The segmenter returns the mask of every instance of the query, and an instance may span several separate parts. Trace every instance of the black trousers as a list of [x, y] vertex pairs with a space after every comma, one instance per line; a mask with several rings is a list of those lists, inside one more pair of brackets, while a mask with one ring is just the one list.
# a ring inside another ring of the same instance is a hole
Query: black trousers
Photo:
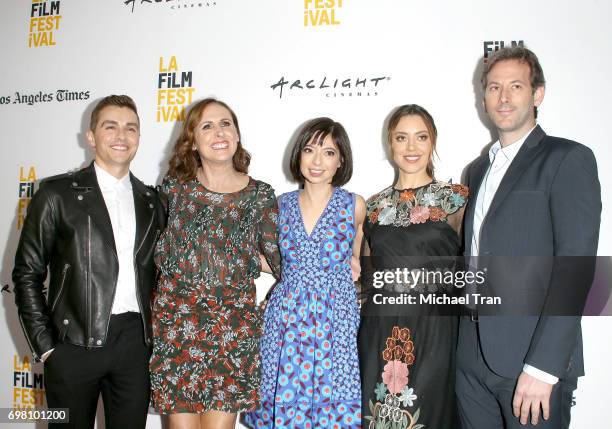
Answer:
[[100, 394], [102, 394], [105, 414], [105, 428], [110, 429], [134, 429], [145, 428], [150, 394], [148, 363], [150, 352], [144, 341], [142, 321], [139, 313], [125, 313], [111, 316], [106, 345], [100, 348], [88, 349], [66, 343], [59, 343], [44, 363], [44, 376], [48, 408], [69, 408], [69, 424], [49, 424], [50, 429], [56, 427], [85, 429], [94, 427], [97, 405]]
[[553, 388], [550, 399], [550, 416], [548, 421], [543, 420], [541, 412], [538, 424], [534, 427], [529, 420], [526, 426], [521, 425], [519, 419], [513, 415], [512, 402], [517, 379], [503, 377], [490, 370], [483, 356], [479, 341], [478, 328], [477, 322], [473, 322], [467, 317], [461, 317], [457, 358], [457, 372], [456, 389], [460, 421], [463, 429], [522, 429], [527, 428], [550, 429], [565, 429], [569, 427], [573, 391], [576, 387], [577, 379], [561, 379]]

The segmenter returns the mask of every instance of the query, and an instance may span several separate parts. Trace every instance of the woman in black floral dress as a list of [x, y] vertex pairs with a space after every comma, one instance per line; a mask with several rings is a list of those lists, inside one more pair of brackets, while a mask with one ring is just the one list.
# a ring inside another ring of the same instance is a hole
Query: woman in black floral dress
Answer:
[[260, 363], [258, 346], [261, 332], [261, 317], [257, 307], [254, 281], [261, 271], [260, 254], [264, 256], [275, 275], [279, 277], [279, 251], [277, 245], [277, 204], [273, 189], [267, 184], [253, 179], [246, 174], [251, 156], [241, 146], [237, 119], [233, 111], [223, 102], [207, 98], [194, 106], [188, 114], [181, 134], [174, 148], [169, 170], [161, 187], [168, 200], [168, 226], [158, 242], [155, 258], [160, 271], [159, 285], [153, 304], [154, 347], [150, 365], [153, 404], [158, 412], [169, 415], [170, 428], [234, 428], [238, 412], [254, 409], [258, 403]]
[[[399, 301], [392, 305], [386, 304], [382, 299], [399, 298], [439, 292], [452, 296], [454, 284], [417, 283], [409, 284], [391, 281], [367, 290], [367, 299], [362, 308], [362, 319], [359, 336], [359, 352], [362, 380], [364, 429], [388, 428], [393, 429], [455, 429], [459, 428], [454, 390], [455, 370], [455, 355], [458, 317], [447, 315], [439, 306], [421, 306]], [[390, 118], [387, 131], [390, 152], [399, 172], [397, 182], [370, 198], [367, 203], [364, 227], [365, 254], [370, 256], [364, 260], [364, 278], [370, 278], [365, 272], [372, 271], [394, 270], [399, 267], [415, 270], [441, 268], [452, 274], [453, 261], [460, 251], [459, 232], [468, 192], [465, 186], [441, 182], [434, 179], [432, 159], [437, 135], [433, 119], [421, 106], [407, 105], [397, 109]]]

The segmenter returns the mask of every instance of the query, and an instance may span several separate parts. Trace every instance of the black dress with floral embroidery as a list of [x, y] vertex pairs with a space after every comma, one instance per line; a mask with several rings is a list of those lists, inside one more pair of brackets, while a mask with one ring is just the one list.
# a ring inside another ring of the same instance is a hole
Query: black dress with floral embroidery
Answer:
[[247, 186], [238, 192], [222, 194], [210, 191], [194, 180], [181, 184], [175, 178], [165, 177], [161, 190], [168, 196], [169, 214], [168, 225], [157, 245], [155, 259], [160, 271], [160, 278], [153, 304], [153, 353], [150, 364], [152, 397], [155, 409], [161, 413], [199, 413], [211, 410], [236, 412], [254, 409], [257, 405], [260, 380], [259, 344], [261, 333], [261, 317], [257, 307], [254, 281], [261, 269], [259, 254], [263, 254], [278, 279], [280, 272], [280, 258], [277, 243], [277, 204], [273, 189], [267, 184], [250, 178]]
[[[363, 428], [429, 429], [455, 429], [459, 427], [454, 390], [455, 364], [458, 318], [454, 316], [441, 315], [436, 306], [420, 306], [408, 304], [381, 305], [382, 298], [433, 293], [432, 287], [448, 287], [439, 285], [415, 282], [411, 285], [391, 282], [374, 286], [371, 280], [369, 288], [366, 284], [366, 299], [362, 309], [362, 320], [359, 335], [359, 354], [362, 378], [363, 410]], [[399, 190], [390, 187], [371, 197], [367, 203], [367, 214], [364, 226], [365, 254], [364, 269], [381, 272], [396, 267], [418, 270], [442, 257], [457, 256], [460, 250], [459, 230], [468, 193], [467, 187], [435, 181], [419, 188]], [[455, 258], [445, 258], [447, 263]]]

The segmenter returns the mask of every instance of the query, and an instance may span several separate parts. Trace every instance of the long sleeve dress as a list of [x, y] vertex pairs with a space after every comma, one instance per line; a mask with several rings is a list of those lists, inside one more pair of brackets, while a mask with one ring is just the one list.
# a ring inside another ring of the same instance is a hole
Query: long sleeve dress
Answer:
[[168, 197], [169, 213], [168, 227], [161, 236], [154, 256], [161, 275], [153, 305], [153, 353], [150, 363], [152, 398], [156, 410], [161, 413], [199, 413], [211, 410], [238, 412], [252, 409], [257, 405], [260, 376], [259, 341], [261, 333], [261, 316], [256, 304], [255, 279], [260, 273], [259, 253], [264, 255], [276, 276], [280, 277], [280, 258], [277, 242], [277, 202], [272, 188], [267, 184], [250, 178], [248, 185], [236, 193], [219, 193], [208, 190], [196, 180], [181, 183], [169, 176], [163, 181], [162, 190]]

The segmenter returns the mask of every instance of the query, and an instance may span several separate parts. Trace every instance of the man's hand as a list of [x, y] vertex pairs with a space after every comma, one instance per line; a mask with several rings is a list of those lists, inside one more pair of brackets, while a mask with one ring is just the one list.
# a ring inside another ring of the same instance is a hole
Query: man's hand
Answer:
[[522, 371], [519, 376], [512, 403], [514, 416], [520, 418], [520, 423], [526, 425], [528, 421], [530, 412], [531, 412], [531, 424], [536, 426], [539, 420], [540, 408], [542, 409], [542, 416], [544, 420], [548, 420], [550, 409], [550, 396], [554, 385], [539, 380]]

